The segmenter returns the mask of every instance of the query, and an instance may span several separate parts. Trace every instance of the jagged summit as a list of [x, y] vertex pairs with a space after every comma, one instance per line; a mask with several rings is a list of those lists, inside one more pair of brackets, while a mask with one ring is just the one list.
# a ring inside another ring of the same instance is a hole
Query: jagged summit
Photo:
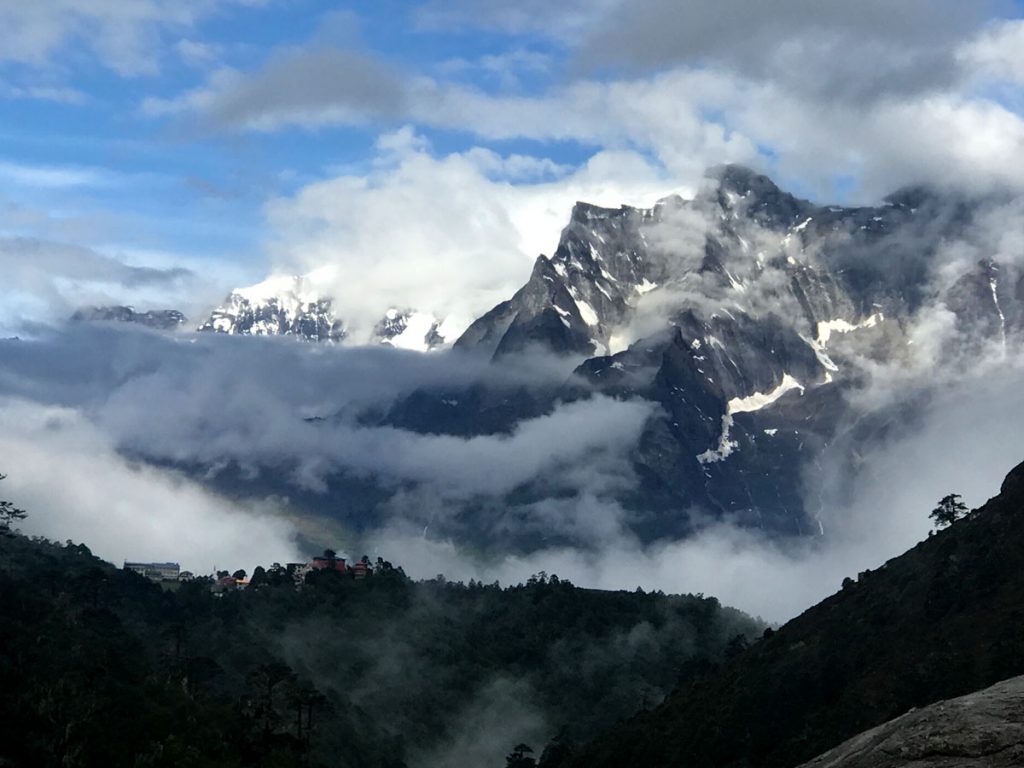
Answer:
[[732, 164], [717, 166], [709, 170], [705, 177], [718, 182], [697, 199], [706, 198], [707, 202], [726, 211], [742, 211], [743, 215], [763, 226], [775, 229], [795, 227], [816, 208], [811, 202], [796, 197], [777, 186], [773, 180], [744, 166]]
[[886, 196], [884, 202], [897, 207], [912, 209], [916, 209], [942, 198], [940, 192], [931, 186], [921, 185], [911, 185], [900, 189]]
[[[320, 288], [318, 280], [311, 276], [274, 275], [260, 283], [233, 291], [197, 330], [207, 332], [215, 332], [235, 335], [292, 336], [306, 341], [342, 343], [349, 339], [348, 328], [336, 310], [332, 299]], [[374, 327], [370, 341], [410, 350], [427, 351], [445, 346], [443, 323], [430, 313], [411, 309], [382, 308], [382, 318]]]
[[706, 178], [716, 180], [721, 188], [742, 194], [757, 193], [781, 193], [781, 189], [777, 186], [771, 178], [741, 164], [729, 163], [713, 166], [704, 173]]
[[591, 221], [624, 215], [631, 211], [632, 207], [624, 204], [616, 208], [611, 208], [599, 206], [583, 201], [577, 201], [574, 205], [570, 214], [570, 226], [574, 223], [581, 223], [585, 224]]
[[[524, 288], [473, 323], [456, 345], [464, 349], [477, 349], [498, 356], [539, 344], [561, 353], [616, 354], [637, 338], [630, 326], [643, 311], [648, 294], [658, 287], [661, 304], [667, 292], [678, 292], [681, 307], [687, 294], [702, 305], [717, 305], [729, 311], [762, 314], [768, 309], [793, 318], [801, 334], [815, 341], [821, 323], [830, 328], [863, 327], [871, 318], [896, 317], [914, 312], [927, 297], [928, 262], [942, 241], [964, 231], [971, 214], [961, 201], [922, 223], [916, 207], [936, 198], [934, 191], [904, 189], [879, 207], [819, 206], [781, 190], [769, 177], [739, 165], [720, 165], [707, 171], [714, 183], [691, 201], [670, 195], [649, 209], [629, 207], [608, 208], [577, 202], [552, 257], [539, 257]], [[972, 305], [970, 310], [951, 300], [954, 311], [997, 319], [1013, 301], [1008, 295], [1000, 307]], [[999, 284], [1010, 285], [1005, 274]]]
[[338, 342], [345, 338], [346, 332], [343, 324], [335, 315], [331, 300], [320, 295], [309, 279], [301, 276], [275, 275], [258, 284], [233, 291], [221, 306], [216, 308], [198, 330], [230, 334], [261, 335], [288, 335], [311, 341], [327, 341]]

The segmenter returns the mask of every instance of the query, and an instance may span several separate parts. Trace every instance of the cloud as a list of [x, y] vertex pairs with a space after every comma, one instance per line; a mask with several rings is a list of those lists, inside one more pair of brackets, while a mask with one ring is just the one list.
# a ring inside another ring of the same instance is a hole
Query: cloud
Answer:
[[619, 3], [597, 26], [577, 50], [578, 65], [590, 69], [620, 66], [642, 70], [659, 69], [673, 65], [716, 66], [751, 79], [770, 82], [811, 98], [852, 102], [873, 101], [886, 96], [913, 94], [948, 85], [956, 75], [955, 49], [969, 30], [979, 28], [991, 6], [989, 2], [959, 2], [955, 0], [908, 0], [896, 8], [883, 0], [868, 0], [857, 4], [795, 0], [752, 5], [741, 0], [719, 0], [679, 4], [670, 0], [648, 0], [640, 14], [633, 4]]
[[958, 184], [978, 189], [1006, 186], [1019, 190], [1021, 178], [1011, 170], [1024, 160], [1024, 117], [1003, 104], [956, 89], [908, 94], [900, 99], [880, 100], [867, 104], [839, 99], [824, 101], [810, 92], [721, 70], [679, 67], [646, 77], [606, 81], [584, 80], [538, 95], [494, 95], [466, 86], [425, 85], [413, 95], [414, 113], [423, 123], [454, 130], [468, 130], [489, 141], [523, 138], [539, 141], [573, 141], [606, 148], [627, 148], [654, 157], [668, 180], [691, 186], [709, 166], [723, 162], [747, 163], [774, 173], [782, 181], [796, 179], [817, 198], [833, 198], [837, 178], [846, 178], [853, 184], [848, 193], [855, 202], [873, 202], [900, 187], [918, 183]]
[[56, 189], [87, 187], [103, 187], [115, 183], [116, 176], [105, 169], [80, 166], [57, 166], [35, 165], [0, 160], [0, 177], [17, 186]]
[[290, 48], [275, 50], [259, 72], [246, 74], [227, 68], [216, 71], [206, 85], [171, 99], [147, 98], [142, 105], [143, 114], [155, 117], [188, 113], [199, 113], [204, 124], [217, 129], [244, 129], [270, 131], [293, 125], [309, 127], [318, 125], [359, 124], [374, 120], [398, 118], [404, 111], [404, 89], [400, 79], [384, 62], [367, 54], [331, 48], [297, 49]]
[[223, 52], [223, 46], [214, 43], [183, 38], [174, 45], [174, 50], [184, 63], [190, 66], [202, 69], [219, 60]]
[[949, 184], [951, 179], [978, 190], [997, 186], [1020, 187], [1020, 178], [1011, 171], [1024, 156], [1024, 118], [1010, 107], [962, 88], [936, 89], [866, 103], [848, 99], [822, 100], [812, 91], [714, 68], [678, 67], [645, 77], [578, 81], [533, 94], [493, 94], [473, 86], [420, 78], [407, 84], [407, 111], [412, 123], [451, 131], [467, 131], [487, 142], [523, 139], [541, 142], [573, 142], [605, 152], [631, 151], [652, 159], [652, 167], [664, 177], [664, 192], [673, 186], [693, 186], [708, 167], [725, 161], [751, 164], [800, 183], [819, 199], [834, 197], [836, 180], [844, 177], [853, 183], [847, 194], [856, 202], [873, 202], [900, 187], [918, 183]]
[[472, 136], [483, 144], [503, 141], [570, 142], [593, 154], [628, 151], [646, 156], [671, 186], [693, 185], [705, 168], [723, 162], [741, 162], [780, 172], [820, 199], [834, 194], [839, 180], [853, 202], [870, 202], [903, 185], [957, 178], [977, 187], [1022, 184], [1012, 171], [1024, 154], [1015, 50], [1020, 21], [998, 20], [982, 24], [994, 8], [988, 1], [912, 0], [895, 8], [879, 0], [854, 5], [795, 0], [752, 6], [740, 1], [685, 3], [649, 0], [640, 12], [634, 5], [612, 0], [600, 5], [568, 3], [542, 14], [529, 3], [427, 3], [414, 13], [424, 31], [479, 28], [560, 41], [561, 54], [514, 39], [509, 48], [476, 60], [451, 59], [434, 66], [432, 77], [394, 65], [379, 57], [314, 42], [304, 51], [283, 47], [272, 52], [261, 70], [249, 73], [222, 68], [199, 88], [169, 99], [147, 99], [142, 110], [152, 116], [186, 116], [215, 131], [275, 131], [357, 125], [388, 131], [396, 122]]
[[[568, 375], [572, 361], [547, 370], [524, 358], [514, 374], [459, 354], [418, 355], [382, 348], [311, 347], [285, 339], [236, 339], [211, 335], [167, 337], [132, 328], [75, 326], [30, 342], [2, 342], [5, 364], [0, 373], [0, 393], [86, 413], [120, 451], [152, 460], [216, 468], [230, 462], [270, 474], [281, 488], [322, 494], [339, 474], [371, 478], [391, 495], [402, 488], [407, 494], [390, 503], [389, 512], [424, 522], [417, 501], [428, 497], [437, 503], [439, 527], [459, 513], [459, 503], [476, 498], [498, 499], [515, 489], [532, 483], [570, 494], [583, 490], [592, 495], [606, 494], [633, 482], [628, 455], [653, 407], [648, 402], [599, 399], [559, 405], [551, 413], [523, 421], [509, 434], [468, 437], [416, 433], [362, 422], [356, 414], [388, 409], [394, 401], [420, 387], [443, 388], [486, 382], [494, 391], [559, 384]], [[533, 515], [566, 520], [563, 530], [583, 527], [570, 510], [538, 507]]]
[[183, 567], [205, 575], [216, 568], [252, 568], [256, 565], [297, 560], [293, 527], [267, 504], [264, 510], [245, 508], [211, 493], [179, 474], [129, 462], [117, 454], [109, 439], [75, 411], [4, 398], [0, 402], [0, 465], [7, 476], [2, 493], [29, 512], [29, 516], [20, 527], [23, 532], [59, 540], [70, 539], [87, 544], [98, 556], [118, 564], [123, 560], [180, 561]]
[[[417, 22], [425, 29], [482, 29], [517, 36], [539, 36], [560, 44], [569, 54], [575, 74], [612, 70], [651, 73], [682, 66], [709, 68], [802, 91], [816, 99], [861, 101], [930, 90], [951, 84], [958, 76], [958, 45], [982, 25], [997, 7], [991, 0], [910, 0], [896, 8], [882, 0], [872, 0], [856, 4], [794, 0], [752, 5], [738, 0], [699, 0], [682, 4], [668, 0], [647, 0], [640, 4], [614, 0], [592, 3], [565, 2], [553, 11], [539, 3], [492, 0], [472, 2], [426, 2], [416, 13]], [[1003, 35], [1002, 48], [1009, 50], [1009, 41]]]
[[439, 747], [410, 756], [410, 764], [418, 768], [461, 768], [465, 766], [500, 765], [512, 746], [523, 743], [542, 744], [551, 737], [551, 730], [535, 692], [530, 684], [522, 680], [511, 680], [499, 677], [480, 687], [464, 705], [455, 720], [459, 725], [449, 739]]
[[462, 58], [454, 58], [443, 62], [436, 67], [436, 71], [448, 77], [471, 76], [480, 76], [493, 81], [504, 90], [514, 90], [523, 87], [523, 78], [544, 76], [551, 73], [554, 63], [550, 55], [525, 48], [517, 48], [507, 52], [485, 55], [473, 60]]
[[73, 47], [80, 46], [104, 66], [122, 76], [153, 75], [159, 71], [164, 39], [169, 32], [188, 30], [201, 18], [229, 5], [261, 5], [261, 0], [108, 0], [100, 3], [89, 0], [56, 0], [43, 4], [24, 3], [17, 0], [1, 0], [0, 5], [0, 21], [5, 31], [0, 47], [0, 62], [13, 62], [47, 70]]
[[554, 6], [541, 0], [521, 0], [517, 2], [505, 0], [430, 0], [416, 9], [413, 18], [423, 30], [453, 30], [484, 29], [516, 35], [528, 33], [564, 40], [571, 40], [592, 25], [618, 4], [620, 0], [565, 0]]
[[[1024, 455], [1024, 404], [1018, 383], [1022, 368], [1017, 354], [950, 368], [896, 363], [902, 377], [887, 376], [888, 369], [868, 370], [868, 388], [854, 405], [877, 414], [908, 401], [927, 404], [913, 419], [862, 447], [865, 456], [855, 473], [840, 441], [809, 478], [810, 498], [820, 498], [823, 538], [769, 541], [756, 531], [709, 521], [692, 539], [642, 546], [629, 531], [630, 515], [611, 499], [633, 481], [628, 455], [653, 405], [598, 399], [558, 406], [549, 414], [523, 422], [511, 434], [469, 438], [417, 434], [356, 419], [353, 413], [379, 412], [416, 387], [442, 389], [478, 381], [514, 387], [536, 378], [539, 371], [513, 366], [499, 370], [459, 355], [415, 355], [387, 349], [351, 349], [293, 344], [284, 339], [161, 336], [123, 329], [78, 327], [29, 343], [3, 342], [0, 392], [71, 413], [113, 449], [159, 461], [198, 463], [215, 469], [230, 459], [257, 472], [278, 473], [277, 486], [319, 495], [338, 471], [375, 479], [388, 498], [359, 511], [370, 533], [364, 549], [398, 560], [413, 575], [517, 581], [543, 569], [587, 586], [704, 592], [772, 620], [784, 620], [838, 587], [841, 579], [898, 554], [926, 534], [930, 507], [945, 493], [960, 492], [975, 506], [996, 489], [1003, 474]], [[527, 555], [471, 557], [446, 537], [460, 538], [463, 512], [475, 506], [474, 533], [498, 540], [526, 536], [543, 547]], [[908, 332], [922, 361], [948, 346], [944, 341], [955, 329], [950, 314], [937, 305]], [[1020, 231], [1012, 229], [1016, 207], [991, 210], [979, 230], [994, 238], [991, 248], [983, 238], [976, 248], [1019, 259]], [[975, 254], [955, 248], [936, 257], [937, 264], [973, 259]], [[565, 364], [544, 370], [543, 382], [556, 383], [568, 373]], [[534, 492], [510, 505], [503, 494], [532, 487]], [[89, 444], [71, 441], [68, 450], [90, 453]], [[552, 539], [577, 543], [573, 548], [543, 544]], [[16, 437], [35, 440], [38, 430]]]
[[[576, 199], [615, 206], [623, 202], [651, 205], [667, 184], [647, 161], [632, 152], [601, 153], [571, 174], [556, 164], [526, 156], [504, 156], [478, 148], [438, 158], [421, 138], [407, 128], [381, 138], [374, 167], [367, 174], [348, 174], [309, 184], [290, 197], [270, 201], [266, 217], [276, 239], [270, 249], [277, 272], [294, 273], [316, 272], [314, 279], [331, 296], [357, 339], [366, 337], [388, 307], [421, 309], [450, 319], [449, 327], [464, 328], [476, 317], [507, 298], [525, 282], [537, 254], [553, 252]], [[534, 184], [514, 183], [526, 177]]]
[[1008, 20], [987, 25], [983, 32], [961, 47], [957, 54], [962, 65], [980, 77], [1010, 82], [1017, 85], [1024, 85], [1024, 59], [1021, 55], [1021, 51], [1024, 46], [1024, 20]]
[[47, 101], [60, 104], [81, 105], [89, 101], [88, 95], [82, 91], [71, 87], [63, 86], [33, 85], [15, 86], [0, 84], [0, 95], [12, 99]]
[[[652, 407], [646, 402], [614, 402], [601, 398], [557, 407], [551, 414], [521, 422], [511, 434], [463, 437], [414, 433], [391, 427], [359, 426], [348, 421], [304, 422], [304, 412], [330, 416], [352, 405], [383, 405], [429, 380], [455, 382], [460, 362], [437, 356], [426, 365], [385, 351], [378, 355], [338, 351], [329, 359], [309, 359], [305, 352], [294, 355], [278, 346], [260, 345], [218, 358], [201, 348], [153, 371], [145, 367], [131, 378], [121, 369], [122, 382], [96, 412], [97, 421], [128, 451], [153, 458], [215, 466], [228, 461], [255, 467], [291, 468], [292, 485], [323, 493], [332, 475], [344, 473], [370, 478], [392, 490], [411, 483], [444, 503], [482, 497], [498, 498], [530, 482], [542, 482], [549, 488], [596, 489], [617, 477], [619, 485], [631, 483], [631, 470], [625, 460]], [[288, 392], [297, 372], [294, 367], [280, 367], [287, 360], [309, 371], [309, 386], [298, 392]], [[154, 397], [163, 404], [161, 410], [150, 407]]]
[[756, 145], [743, 135], [733, 134], [709, 115], [733, 108], [744, 96], [745, 84], [715, 71], [671, 71], [644, 79], [602, 81], [585, 79], [535, 95], [495, 95], [473, 87], [420, 81], [410, 95], [412, 116], [426, 124], [450, 129], [469, 130], [488, 141], [521, 138], [543, 141], [569, 141], [612, 149], [639, 149], [653, 154], [672, 175], [689, 184], [711, 165], [721, 162], [753, 160], [758, 154]]
[[9, 333], [17, 333], [23, 324], [33, 322], [50, 322], [66, 318], [75, 308], [88, 304], [132, 303], [167, 299], [194, 287], [192, 271], [179, 267], [163, 269], [133, 265], [84, 247], [29, 238], [0, 238], [0, 270], [4, 275], [4, 282], [0, 290], [3, 308], [0, 312], [0, 327]]
[[1022, 179], [1008, 168], [1024, 160], [1024, 120], [1020, 115], [994, 102], [941, 94], [884, 103], [859, 112], [850, 107], [817, 108], [814, 127], [807, 128], [808, 103], [778, 94], [776, 99], [762, 93], [760, 99], [737, 114], [737, 125], [756, 133], [757, 139], [777, 148], [778, 167], [789, 177], [802, 178], [822, 189], [830, 177], [845, 176], [856, 181], [854, 201], [871, 202], [898, 187], [918, 183], [982, 192], [1001, 187], [1020, 191]]
[[604, 589], [659, 589], [672, 593], [700, 592], [718, 597], [723, 603], [775, 622], [784, 622], [839, 589], [842, 579], [878, 567], [924, 538], [931, 526], [928, 514], [942, 495], [960, 493], [972, 508], [996, 494], [1005, 474], [1024, 458], [1024, 392], [1019, 388], [1020, 363], [1003, 370], [972, 377], [933, 395], [916, 428], [907, 428], [870, 452], [851, 486], [849, 460], [837, 454], [818, 468], [823, 504], [821, 512], [825, 534], [819, 538], [772, 540], [757, 531], [714, 522], [687, 539], [644, 547], [617, 528], [595, 547], [542, 549], [526, 554], [474, 558], [447, 539], [428, 538], [398, 527], [376, 532], [366, 549], [399, 559], [407, 572], [423, 579], [440, 572], [450, 579], [519, 583], [538, 571], [552, 572], [581, 586]]

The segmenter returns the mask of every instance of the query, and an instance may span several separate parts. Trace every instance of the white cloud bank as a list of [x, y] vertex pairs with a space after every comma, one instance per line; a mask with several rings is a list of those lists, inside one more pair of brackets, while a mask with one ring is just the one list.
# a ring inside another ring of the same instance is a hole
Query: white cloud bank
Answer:
[[[336, 300], [339, 313], [354, 327], [356, 336], [367, 335], [389, 307], [421, 309], [451, 319], [451, 326], [465, 326], [496, 304], [508, 298], [527, 279], [534, 259], [541, 253], [552, 254], [574, 203], [579, 199], [615, 207], [624, 202], [647, 206], [669, 190], [669, 182], [646, 160], [634, 152], [601, 152], [570, 174], [555, 164], [517, 155], [502, 156], [480, 148], [438, 157], [410, 127], [380, 138], [373, 169], [368, 174], [346, 174], [307, 185], [290, 197], [272, 200], [267, 207], [268, 222], [275, 239], [270, 252], [277, 271], [289, 273], [315, 272], [315, 280]], [[529, 184], [515, 183], [525, 176], [542, 178]]]
[[[860, 468], [856, 485], [824, 489], [822, 516], [826, 536], [819, 538], [775, 541], [756, 531], [715, 523], [688, 539], [644, 548], [622, 534], [620, 527], [605, 527], [605, 539], [593, 549], [557, 549], [486, 561], [467, 556], [449, 542], [431, 540], [402, 529], [390, 529], [376, 537], [375, 544], [384, 556], [393, 555], [411, 574], [425, 579], [442, 572], [450, 579], [519, 582], [540, 571], [555, 573], [579, 585], [605, 589], [660, 589], [671, 593], [702, 592], [772, 622], [784, 622], [839, 589], [842, 580], [898, 556], [925, 537], [932, 524], [927, 516], [938, 500], [949, 493], [960, 493], [972, 509], [995, 495], [1006, 473], [1024, 459], [1024, 390], [1019, 385], [1024, 371], [1019, 363], [1007, 364], [1003, 370], [989, 370], [938, 393], [922, 416], [923, 423], [879, 447]], [[848, 477], [851, 469], [834, 460], [819, 469], [825, 477]], [[577, 504], [592, 514], [593, 504], [582, 498]]]
[[157, 561], [180, 561], [183, 568], [207, 575], [214, 567], [236, 569], [293, 561], [300, 557], [293, 540], [295, 532], [287, 521], [273, 515], [269, 503], [264, 510], [247, 509], [213, 494], [179, 474], [129, 462], [117, 453], [110, 440], [75, 410], [6, 399], [0, 401], [0, 464], [8, 476], [2, 487], [3, 496], [31, 513], [19, 527], [26, 534], [85, 543], [98, 555], [119, 565], [122, 560]]

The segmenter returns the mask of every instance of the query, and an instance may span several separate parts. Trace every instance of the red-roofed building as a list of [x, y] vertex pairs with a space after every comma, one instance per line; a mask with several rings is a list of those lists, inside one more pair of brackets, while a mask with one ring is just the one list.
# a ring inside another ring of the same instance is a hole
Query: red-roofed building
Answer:
[[347, 571], [345, 558], [336, 556], [319, 556], [313, 558], [310, 564], [311, 568], [315, 570], [335, 570], [343, 573]]

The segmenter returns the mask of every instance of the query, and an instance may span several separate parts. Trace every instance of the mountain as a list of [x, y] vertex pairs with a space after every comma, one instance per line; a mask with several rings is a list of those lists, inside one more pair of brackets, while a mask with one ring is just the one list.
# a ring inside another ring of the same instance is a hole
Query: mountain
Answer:
[[[687, 536], [711, 519], [760, 529], [767, 537], [823, 534], [823, 463], [850, 468], [836, 483], [852, 482], [871, 448], [910, 425], [938, 387], [1018, 348], [1024, 336], [1024, 272], [998, 241], [991, 215], [1004, 201], [924, 188], [901, 189], [873, 207], [818, 205], [783, 190], [766, 176], [732, 164], [714, 168], [693, 200], [671, 195], [650, 208], [575, 205], [552, 256], [539, 255], [523, 287], [474, 321], [457, 339], [430, 312], [385, 307], [368, 340], [421, 351], [449, 348], [452, 371], [487, 369], [486, 375], [413, 389], [394, 400], [317, 415], [325, 429], [340, 422], [433, 435], [510, 435], [565, 406], [602, 397], [653, 404], [628, 451], [628, 480], [569, 492], [552, 480], [558, 468], [545, 468], [510, 492], [462, 501], [430, 530], [478, 545], [525, 548], [577, 542], [534, 527], [527, 536], [507, 520], [530, 520], [554, 495], [568, 503], [589, 493], [620, 511], [625, 526], [644, 543]], [[311, 340], [356, 343], [333, 305], [311, 277], [285, 277], [235, 292], [202, 328], [237, 334], [285, 334]], [[338, 467], [315, 494], [291, 484], [284, 495], [304, 501], [304, 511], [338, 517], [361, 529], [391, 514], [387, 501], [414, 490], [415, 482], [398, 490], [393, 478], [359, 475]], [[280, 492], [292, 469], [286, 461], [267, 469], [261, 492]], [[236, 492], [247, 480], [218, 472], [224, 492]], [[885, 388], [884, 406], [866, 406], [865, 390]]]
[[[274, 276], [258, 284], [233, 291], [221, 306], [215, 308], [198, 330], [238, 335], [286, 335], [313, 342], [345, 342], [349, 335], [343, 319], [336, 313], [333, 301], [322, 292], [313, 279], [307, 276]], [[373, 330], [371, 341], [409, 350], [429, 351], [445, 345], [445, 338], [441, 335], [442, 322], [430, 314], [414, 310], [388, 308]]]
[[800, 768], [1010, 768], [1024, 764], [1024, 677], [1016, 677], [977, 692], [912, 711], [883, 725], [859, 735]]
[[533, 343], [556, 352], [592, 355], [599, 350], [607, 352], [615, 348], [614, 331], [624, 324], [637, 298], [654, 289], [667, 276], [649, 256], [646, 231], [664, 221], [666, 209], [681, 206], [682, 200], [670, 199], [649, 210], [631, 208], [605, 209], [583, 203], [577, 203], [553, 258], [538, 256], [529, 280], [511, 299], [500, 304], [474, 322], [455, 343], [457, 348], [487, 351], [496, 356], [522, 351]]
[[287, 335], [310, 341], [326, 341], [339, 342], [345, 338], [346, 333], [343, 323], [336, 317], [330, 300], [322, 297], [309, 283], [308, 279], [300, 276], [275, 276], [253, 286], [233, 291], [221, 306], [216, 308], [198, 330], [238, 335]]
[[374, 329], [373, 336], [374, 341], [403, 349], [418, 351], [427, 351], [439, 348], [445, 344], [445, 339], [441, 332], [441, 323], [432, 314], [410, 310], [389, 309]]
[[94, 306], [80, 308], [69, 318], [73, 322], [120, 322], [133, 323], [160, 330], [171, 330], [182, 327], [187, 323], [187, 319], [181, 312], [174, 310], [154, 310], [139, 312], [129, 306]]
[[664, 766], [792, 766], [811, 759], [859, 733], [897, 718], [909, 710], [970, 693], [1024, 672], [1024, 642], [1019, 629], [1024, 610], [1024, 467], [1022, 463], [1007, 475], [999, 494], [980, 508], [877, 569], [844, 581], [841, 590], [716, 668], [696, 672], [659, 706], [612, 730], [558, 765], [594, 768], [625, 765]]
[[881, 435], [898, 414], [857, 412], [850, 396], [864, 385], [872, 369], [905, 367], [912, 356], [915, 330], [929, 312], [951, 312], [957, 337], [939, 350], [938, 367], [964, 354], [1019, 343], [1024, 325], [1024, 272], [987, 256], [945, 285], [937, 275], [947, 268], [948, 245], [969, 237], [986, 202], [925, 189], [902, 190], [875, 207], [820, 206], [786, 193], [765, 176], [736, 165], [711, 169], [707, 185], [692, 201], [670, 196], [651, 208], [602, 208], [578, 202], [552, 257], [539, 256], [524, 287], [471, 324], [453, 346], [461, 353], [487, 356], [497, 366], [517, 366], [516, 356], [541, 351], [583, 360], [561, 389], [481, 392], [478, 386], [419, 391], [392, 409], [388, 423], [415, 431], [457, 434], [511, 432], [522, 420], [552, 411], [558, 403], [604, 394], [619, 399], [641, 398], [658, 404], [632, 454], [639, 485], [618, 499], [637, 513], [633, 528], [645, 539], [685, 535], [690, 524], [683, 510], [698, 508], [722, 518], [789, 535], [819, 531], [815, 507], [807, 502], [805, 468], [820, 460], [825, 450], [847, 449], [852, 461], [868, 439]]
[[[971, 204], [924, 190], [907, 190], [889, 197], [883, 206], [862, 208], [816, 205], [780, 190], [769, 178], [733, 164], [709, 170], [709, 185], [692, 201], [670, 196], [650, 209], [605, 209], [578, 202], [553, 257], [540, 256], [525, 287], [473, 323], [456, 344], [459, 348], [481, 350], [499, 356], [534, 344], [553, 350], [608, 356], [619, 354], [644, 335], [629, 322], [650, 313], [653, 304], [666, 319], [699, 303], [703, 320], [719, 315], [782, 316], [818, 354], [823, 372], [832, 370], [826, 351], [831, 334], [845, 333], [913, 313], [926, 299], [929, 262], [945, 239], [961, 233], [970, 222]], [[1020, 274], [1001, 280], [1003, 301], [1019, 305]], [[985, 273], [985, 315], [999, 317], [988, 278]], [[1012, 318], [1019, 328], [1019, 311]]]

